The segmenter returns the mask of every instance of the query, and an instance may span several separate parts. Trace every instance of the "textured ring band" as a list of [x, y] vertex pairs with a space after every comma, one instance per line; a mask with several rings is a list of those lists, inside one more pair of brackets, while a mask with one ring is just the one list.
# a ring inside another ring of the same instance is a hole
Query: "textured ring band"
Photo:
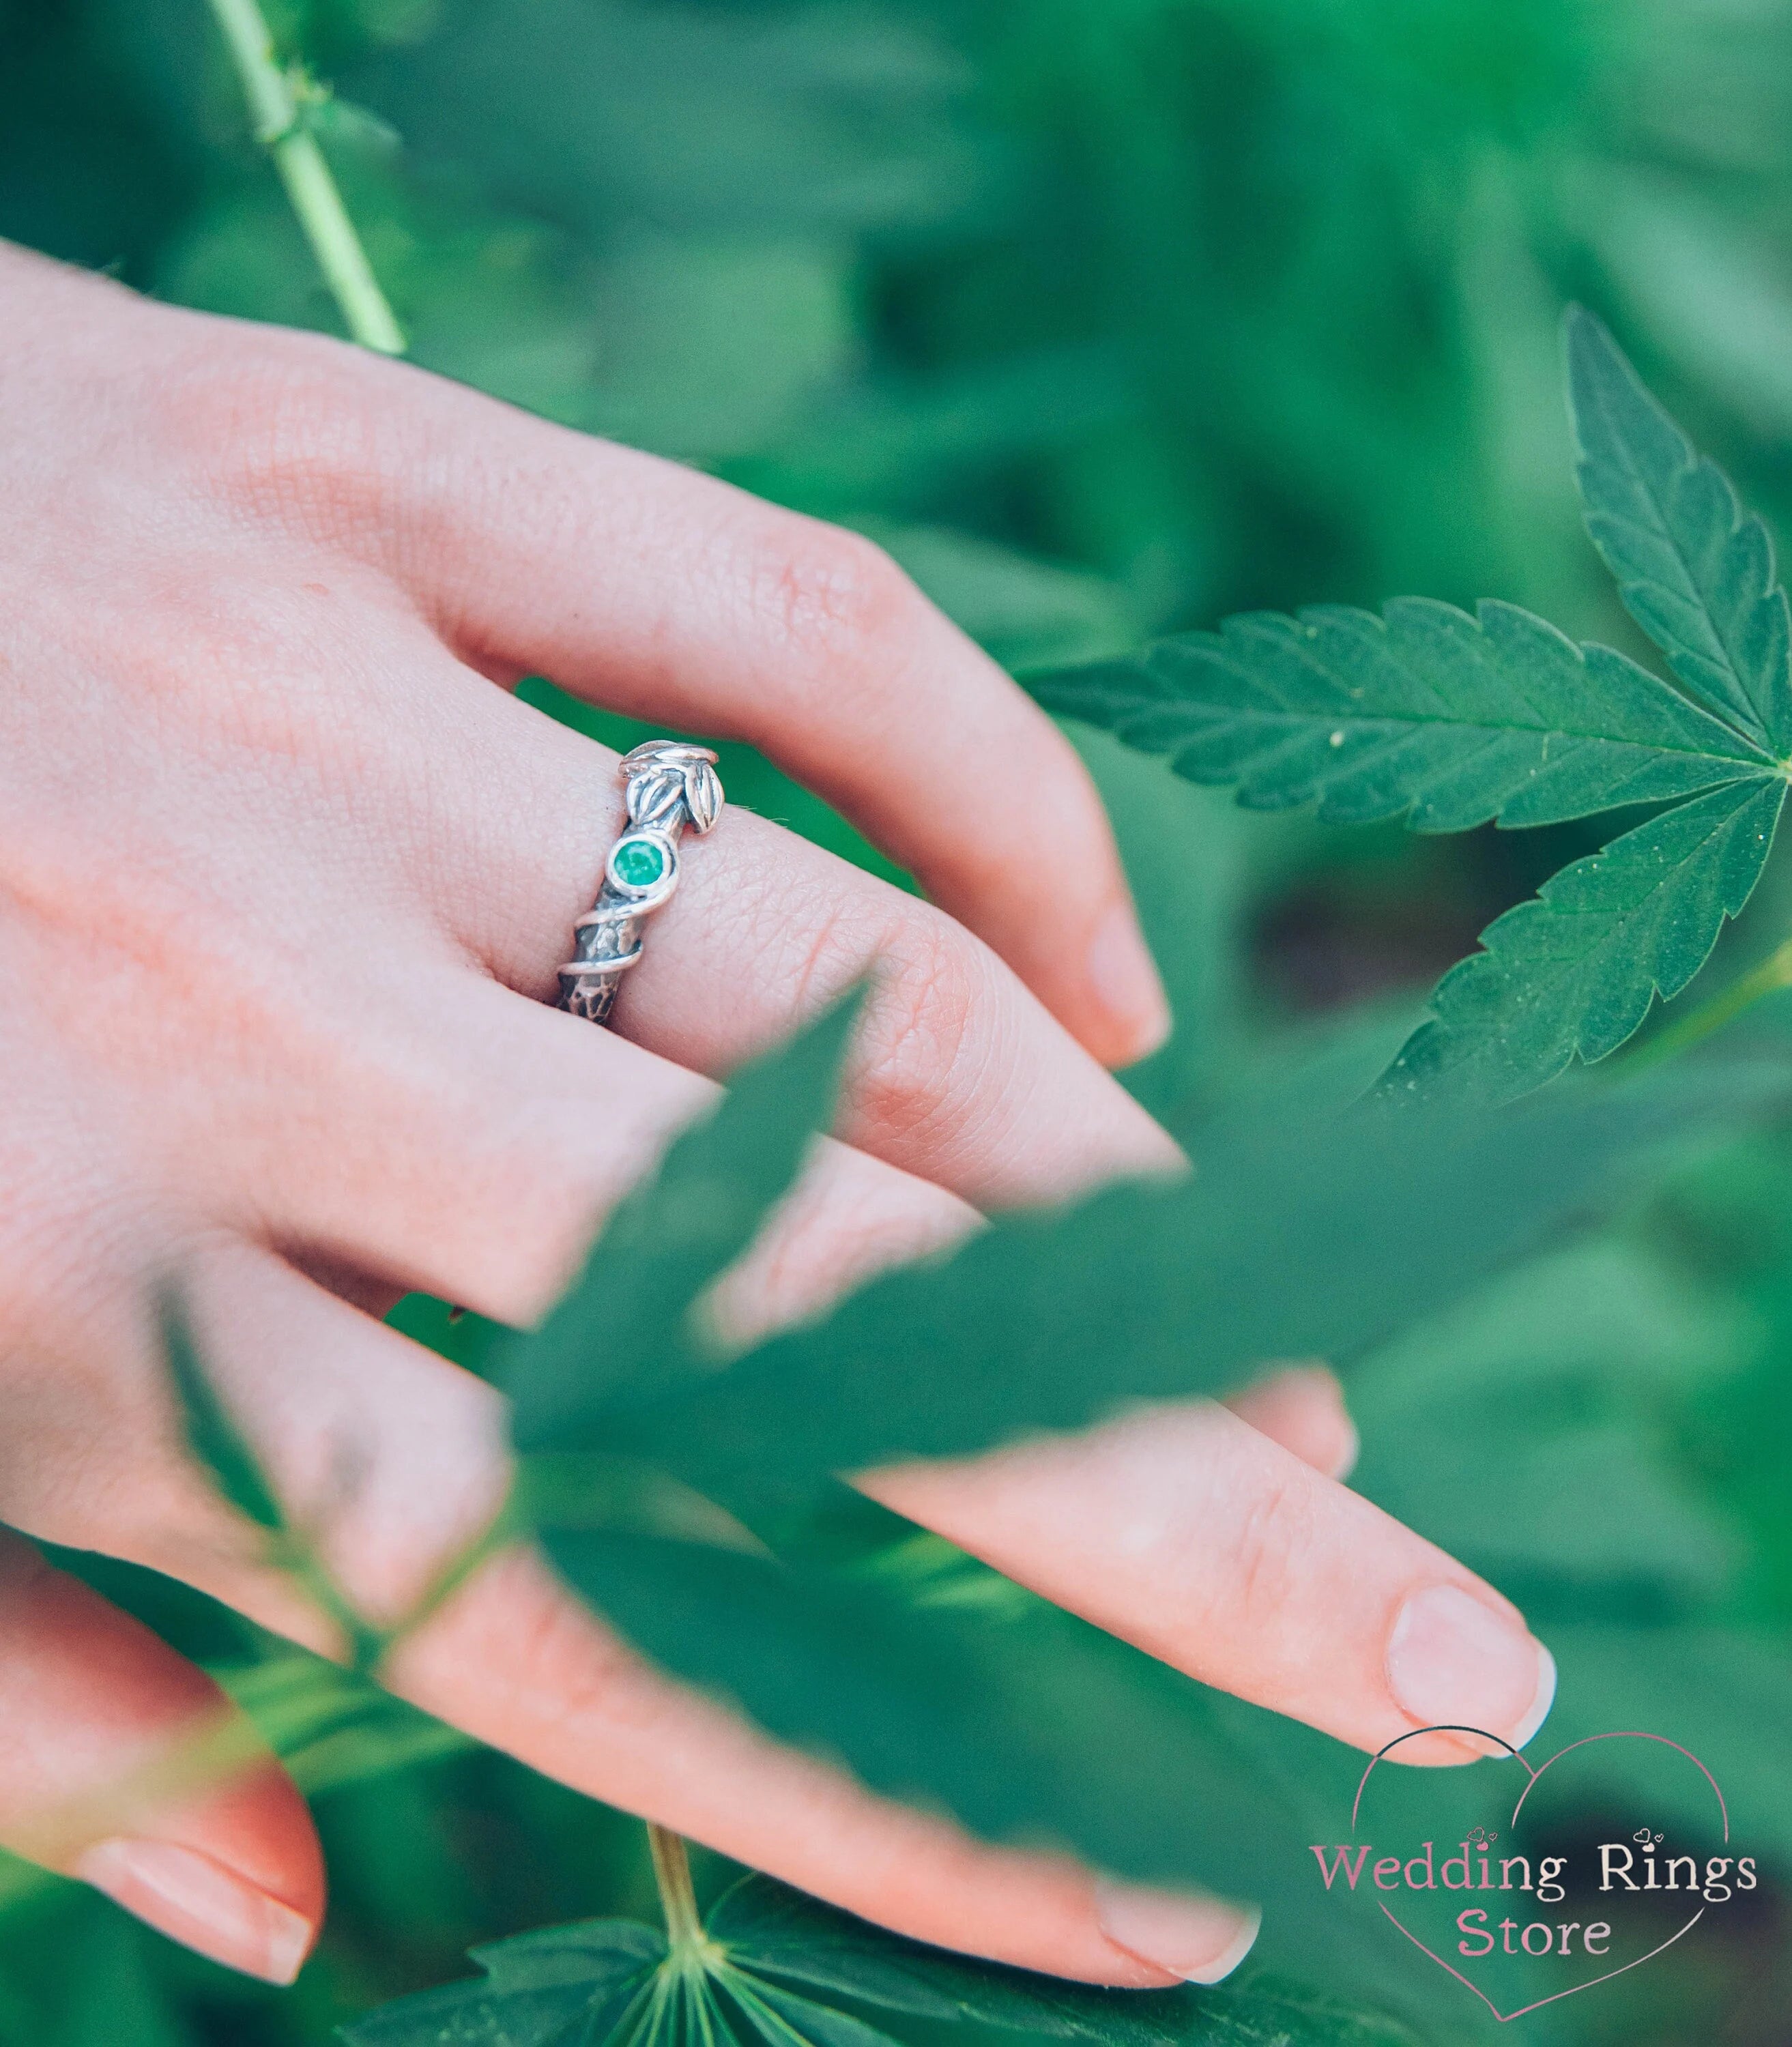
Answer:
[[701, 835], [713, 828], [723, 807], [723, 793], [714, 766], [717, 756], [707, 749], [668, 740], [654, 740], [633, 749], [620, 763], [629, 824], [610, 851], [596, 904], [575, 925], [575, 958], [558, 969], [562, 984], [558, 1007], [597, 1023], [607, 1021], [624, 973], [641, 957], [641, 922], [671, 898], [679, 874], [679, 842], [686, 826]]

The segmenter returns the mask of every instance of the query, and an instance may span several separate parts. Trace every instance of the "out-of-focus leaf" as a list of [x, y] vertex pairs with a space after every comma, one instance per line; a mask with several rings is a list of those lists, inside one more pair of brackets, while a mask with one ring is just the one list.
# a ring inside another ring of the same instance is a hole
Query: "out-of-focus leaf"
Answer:
[[1653, 818], [1566, 869], [1481, 934], [1482, 950], [1449, 970], [1431, 996], [1432, 1015], [1403, 1047], [1380, 1084], [1384, 1093], [1399, 1097], [1442, 1084], [1485, 1101], [1508, 1101], [1560, 1074], [1577, 1056], [1589, 1063], [1608, 1056], [1639, 1028], [1657, 995], [1670, 1000], [1687, 985], [1709, 957], [1726, 919], [1739, 915], [1765, 867], [1786, 799], [1787, 782], [1776, 774], [1722, 787]]
[[1721, 1298], [1701, 1299], [1678, 1273], [1621, 1239], [1594, 1242], [1527, 1267], [1361, 1365], [1352, 1377], [1351, 1407], [1365, 1446], [1352, 1486], [1532, 1608], [1546, 1591], [1561, 1604], [1572, 1593], [1659, 1616], [1724, 1596], [1738, 1560], [1735, 1535], [1670, 1462], [1666, 1441], [1674, 1403], [1695, 1381], [1735, 1369], [1755, 1341], [1755, 1321]]
[[[350, 140], [329, 147], [377, 273], [401, 317], [416, 362], [567, 424], [591, 426], [599, 409], [595, 386], [600, 341], [598, 277], [590, 262], [542, 223], [460, 203], [398, 175], [381, 154], [370, 158]], [[206, 310], [339, 331], [339, 318], [272, 175], [265, 181], [225, 192], [196, 215], [164, 254], [155, 281], [161, 295]]]
[[87, 1913], [71, 1943], [74, 1952], [66, 1958], [64, 1989], [54, 2047], [195, 2047], [196, 2034], [188, 2024], [172, 1985], [150, 1965], [156, 1937], [142, 1926], [100, 1906]]
[[814, 1326], [774, 1337], [716, 1379], [611, 1414], [611, 1448], [657, 1459], [726, 1502], [806, 1492], [825, 1475], [905, 1457], [964, 1455], [1029, 1430], [1077, 1429], [1129, 1402], [1225, 1391], [1265, 1359], [1319, 1356], [1344, 1361], [1433, 1313], [1575, 1217], [1636, 1190], [1666, 1155], [1733, 1132], [1784, 1101], [1784, 1082], [1771, 1066], [1690, 1068], [1621, 1088], [1571, 1088], [1523, 1110], [1471, 1116], [1417, 1105], [1406, 1116], [1368, 1109], [1335, 1122], [1293, 1111], [1214, 1133], [1186, 1184], [1114, 1188], [1064, 1213], [1006, 1218], [964, 1246], [944, 1267], [885, 1275]]
[[503, 7], [451, 0], [438, 33], [414, 50], [378, 61], [345, 80], [358, 96], [389, 117], [419, 154], [473, 165], [505, 199], [597, 235], [625, 219], [692, 234], [925, 223], [956, 215], [988, 190], [987, 147], [963, 120], [964, 68], [944, 44], [893, 11], [780, 6], [764, 10], [646, 5], [641, 0], [511, 0]]
[[[1778, 1753], [1759, 1738], [1762, 1728], [1785, 1727], [1792, 1714], [1792, 1643], [1774, 1630], [1699, 1618], [1657, 1626], [1611, 1625], [1566, 1613], [1541, 1624], [1559, 1666], [1558, 1701], [1541, 1748], [1544, 1755], [1577, 1739], [1622, 1727], [1640, 1727], [1683, 1743], [1709, 1767], [1729, 1805], [1738, 1851], [1770, 1858], [1782, 1869], [1792, 1868], [1792, 1790]], [[1704, 1836], [1714, 1834], [1707, 1790], [1687, 1772], [1647, 1778], [1651, 1806]], [[1591, 1760], [1600, 1788], [1627, 1810], [1639, 1752], [1616, 1741], [1602, 1744]]]
[[[290, 1570], [342, 1629], [357, 1672], [371, 1670], [384, 1652], [388, 1636], [370, 1624], [343, 1592], [315, 1547], [316, 1529], [288, 1518], [281, 1506], [254, 1452], [217, 1395], [195, 1346], [183, 1303], [176, 1293], [168, 1290], [161, 1301], [161, 1323], [164, 1352], [188, 1449], [213, 1477], [224, 1497], [266, 1533], [265, 1560]], [[339, 1467], [345, 1476], [354, 1469], [352, 1458], [343, 1458]]]
[[1484, 602], [1475, 619], [1446, 605], [1410, 598], [1389, 602], [1384, 617], [1339, 607], [1233, 618], [1216, 634], [1180, 635], [1128, 660], [1031, 679], [1030, 687], [1049, 710], [1110, 729], [1133, 746], [1168, 755], [1177, 772], [1199, 783], [1234, 786], [1248, 807], [1278, 810], [1314, 803], [1326, 822], [1360, 822], [1399, 815], [1418, 831], [1459, 832], [1492, 819], [1512, 826], [1548, 823], [1636, 803], [1663, 801], [1759, 774], [1773, 764], [1763, 748], [1608, 648], [1578, 648], [1543, 621], [1509, 605]]
[[470, 1747], [470, 1738], [419, 1711], [362, 1677], [318, 1657], [296, 1651], [253, 1665], [217, 1666], [211, 1673], [252, 1720], [306, 1796], [315, 1797]]
[[1588, 232], [1640, 327], [1700, 387], [1726, 400], [1762, 435], [1781, 440], [1792, 435], [1792, 365], [1782, 342], [1792, 324], [1792, 278], [1779, 238], [1741, 220], [1690, 180], [1663, 178], [1629, 165], [1604, 167], [1589, 174], [1584, 211]]
[[676, 458], [713, 462], [757, 452], [803, 419], [819, 397], [854, 364], [854, 338], [848, 265], [840, 250], [822, 242], [791, 238], [703, 241], [634, 234], [606, 256], [592, 309], [594, 398], [586, 424], [608, 435]]
[[728, 465], [730, 478], [761, 493], [824, 517], [861, 523], [869, 517], [921, 518], [954, 503], [971, 478], [1074, 447], [1124, 410], [1124, 393], [1118, 366], [1102, 350], [1059, 347], [1024, 350], [1005, 349], [992, 360], [923, 377], [913, 373], [869, 377], [821, 401], [776, 450]]
[[1792, 753], [1792, 634], [1786, 595], [1775, 577], [1771, 544], [1759, 519], [1742, 513], [1728, 480], [1713, 462], [1699, 457], [1684, 434], [1645, 388], [1601, 323], [1578, 308], [1570, 312], [1567, 329], [1572, 407], [1588, 531], [1618, 582], [1628, 609], [1666, 655], [1689, 692], [1780, 758]]
[[1124, 1071], [1124, 1085], [1153, 1114], [1179, 1132], [1230, 1077], [1251, 1037], [1252, 989], [1245, 943], [1266, 859], [1275, 857], [1275, 822], [1248, 815], [1215, 792], [1197, 788], [1108, 735], [1086, 727], [1071, 733], [1113, 821], [1142, 923], [1168, 996], [1174, 1022], [1172, 1038], [1157, 1054]]
[[1136, 1815], [1112, 1808], [1101, 1794], [1098, 1737], [1092, 1728], [1064, 1736], [998, 1705], [984, 1681], [982, 1630], [976, 1617], [946, 1608], [915, 1612], [873, 1579], [703, 1546], [609, 1531], [547, 1530], [545, 1552], [567, 1582], [646, 1655], [688, 1681], [728, 1698], [780, 1739], [842, 1761], [873, 1790], [946, 1807], [976, 1832], [998, 1840], [1059, 1839], [1108, 1867], [1132, 1875], [1169, 1873], [1233, 1895], [1293, 1894], [1301, 1848], [1298, 1821], [1274, 1778], [1229, 1732], [1225, 1704], [1180, 1680], [1179, 1813], [1153, 1836], [1141, 1832]]

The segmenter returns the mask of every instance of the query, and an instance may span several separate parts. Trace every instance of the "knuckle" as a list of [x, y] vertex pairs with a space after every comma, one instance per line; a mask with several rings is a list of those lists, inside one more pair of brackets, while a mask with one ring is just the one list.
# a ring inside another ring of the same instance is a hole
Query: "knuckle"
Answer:
[[976, 943], [942, 914], [919, 905], [905, 914], [882, 948], [865, 1039], [868, 1051], [856, 1082], [858, 1117], [883, 1146], [946, 1151], [962, 1142], [987, 1095], [996, 1062], [989, 1034], [977, 1028], [981, 1017], [994, 1013], [993, 976]]
[[753, 609], [768, 620], [775, 637], [803, 657], [803, 670], [832, 685], [842, 667], [856, 672], [888, 656], [908, 632], [925, 602], [914, 585], [884, 551], [859, 534], [803, 520], [781, 529], [753, 563], [750, 577]]
[[1298, 1590], [1303, 1576], [1300, 1565], [1308, 1527], [1302, 1488], [1287, 1473], [1268, 1479], [1251, 1499], [1231, 1533], [1228, 1547], [1231, 1568], [1231, 1604], [1244, 1616], [1279, 1611]]
[[404, 409], [391, 404], [389, 367], [325, 336], [279, 330], [257, 335], [252, 345], [223, 350], [207, 346], [184, 357], [158, 385], [158, 408], [175, 469], [196, 490], [249, 516], [284, 519], [331, 538], [366, 525], [378, 511], [381, 478], [393, 473]]
[[488, 1567], [488, 1585], [468, 1588], [475, 1596], [483, 1588], [481, 1620], [489, 1625], [493, 1666], [509, 1670], [513, 1684], [535, 1697], [551, 1698], [569, 1720], [614, 1733], [629, 1728], [652, 1731], [664, 1717], [671, 1689], [555, 1576], [544, 1558], [533, 1553], [512, 1554]]
[[855, 1040], [841, 1134], [851, 1143], [886, 1157], [909, 1171], [949, 1168], [958, 1151], [974, 1152], [991, 1119], [1004, 1116], [1020, 1068], [1016, 1022], [1017, 983], [977, 940], [942, 911], [879, 883], [843, 889], [831, 867], [794, 879], [784, 870], [745, 858], [730, 869], [725, 904], [718, 907], [731, 934], [750, 930], [768, 985], [783, 991], [780, 1012], [807, 1016], [862, 980], [869, 984], [866, 1009]]

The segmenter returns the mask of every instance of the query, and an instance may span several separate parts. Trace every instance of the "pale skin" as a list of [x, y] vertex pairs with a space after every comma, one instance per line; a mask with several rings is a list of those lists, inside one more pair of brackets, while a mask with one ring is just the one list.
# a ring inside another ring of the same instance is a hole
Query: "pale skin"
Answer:
[[[157, 1278], [180, 1274], [223, 1389], [296, 1511], [325, 1496], [343, 1441], [361, 1449], [366, 1477], [332, 1537], [337, 1575], [370, 1616], [392, 1619], [489, 1515], [505, 1482], [499, 1397], [376, 1319], [400, 1289], [421, 1288], [521, 1325], [550, 1304], [603, 1213], [732, 1068], [869, 972], [876, 981], [835, 1136], [729, 1297], [741, 1327], [776, 1325], [873, 1268], [974, 1228], [977, 1211], [1062, 1198], [1112, 1175], [1182, 1171], [1180, 1155], [1105, 1070], [1150, 1050], [1168, 1023], [1099, 801], [1066, 741], [868, 544], [662, 462], [550, 427], [448, 384], [323, 339], [200, 318], [10, 250], [0, 252], [0, 1519], [19, 1531], [153, 1565], [321, 1649], [339, 1645], [179, 1448], [150, 1312]], [[1270, 1374], [1226, 1407], [1191, 1403], [975, 1461], [858, 1475], [865, 1491], [1182, 1670], [1369, 1749], [1435, 1721], [1527, 1739], [1549, 1705], [1552, 1666], [1505, 1599], [1343, 1485], [1355, 1438], [1330, 1375], [1311, 1367]], [[1241, 1960], [1255, 1926], [1248, 1904], [1113, 1884], [1066, 1856], [995, 1848], [877, 1797], [645, 1667], [521, 1549], [489, 1561], [393, 1658], [393, 1688], [532, 1766], [906, 1933], [1019, 1964], [1117, 1985], [1213, 1979]], [[10, 1535], [0, 1558], [0, 1842], [96, 1883], [161, 1929], [240, 1969], [289, 1979], [321, 1920], [324, 1876], [304, 1803], [270, 1759], [177, 1795], [144, 1789], [221, 1707], [209, 1678]], [[836, 804], [922, 881], [922, 904], [738, 808], [698, 842], [607, 1031], [555, 1011], [555, 973], [621, 813], [613, 756], [507, 693], [526, 672], [664, 728], [746, 738]]]

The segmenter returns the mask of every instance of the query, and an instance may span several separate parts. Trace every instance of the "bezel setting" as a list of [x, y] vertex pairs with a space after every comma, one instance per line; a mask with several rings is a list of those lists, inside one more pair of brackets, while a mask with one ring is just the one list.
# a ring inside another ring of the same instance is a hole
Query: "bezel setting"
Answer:
[[[668, 834], [650, 826], [637, 826], [618, 838], [606, 857], [606, 880], [616, 894], [641, 907], [655, 907], [667, 900], [675, 889], [679, 876], [678, 848]], [[661, 869], [653, 880], [644, 884], [629, 881], [619, 869], [618, 861], [633, 846], [650, 846], [661, 857]]]

